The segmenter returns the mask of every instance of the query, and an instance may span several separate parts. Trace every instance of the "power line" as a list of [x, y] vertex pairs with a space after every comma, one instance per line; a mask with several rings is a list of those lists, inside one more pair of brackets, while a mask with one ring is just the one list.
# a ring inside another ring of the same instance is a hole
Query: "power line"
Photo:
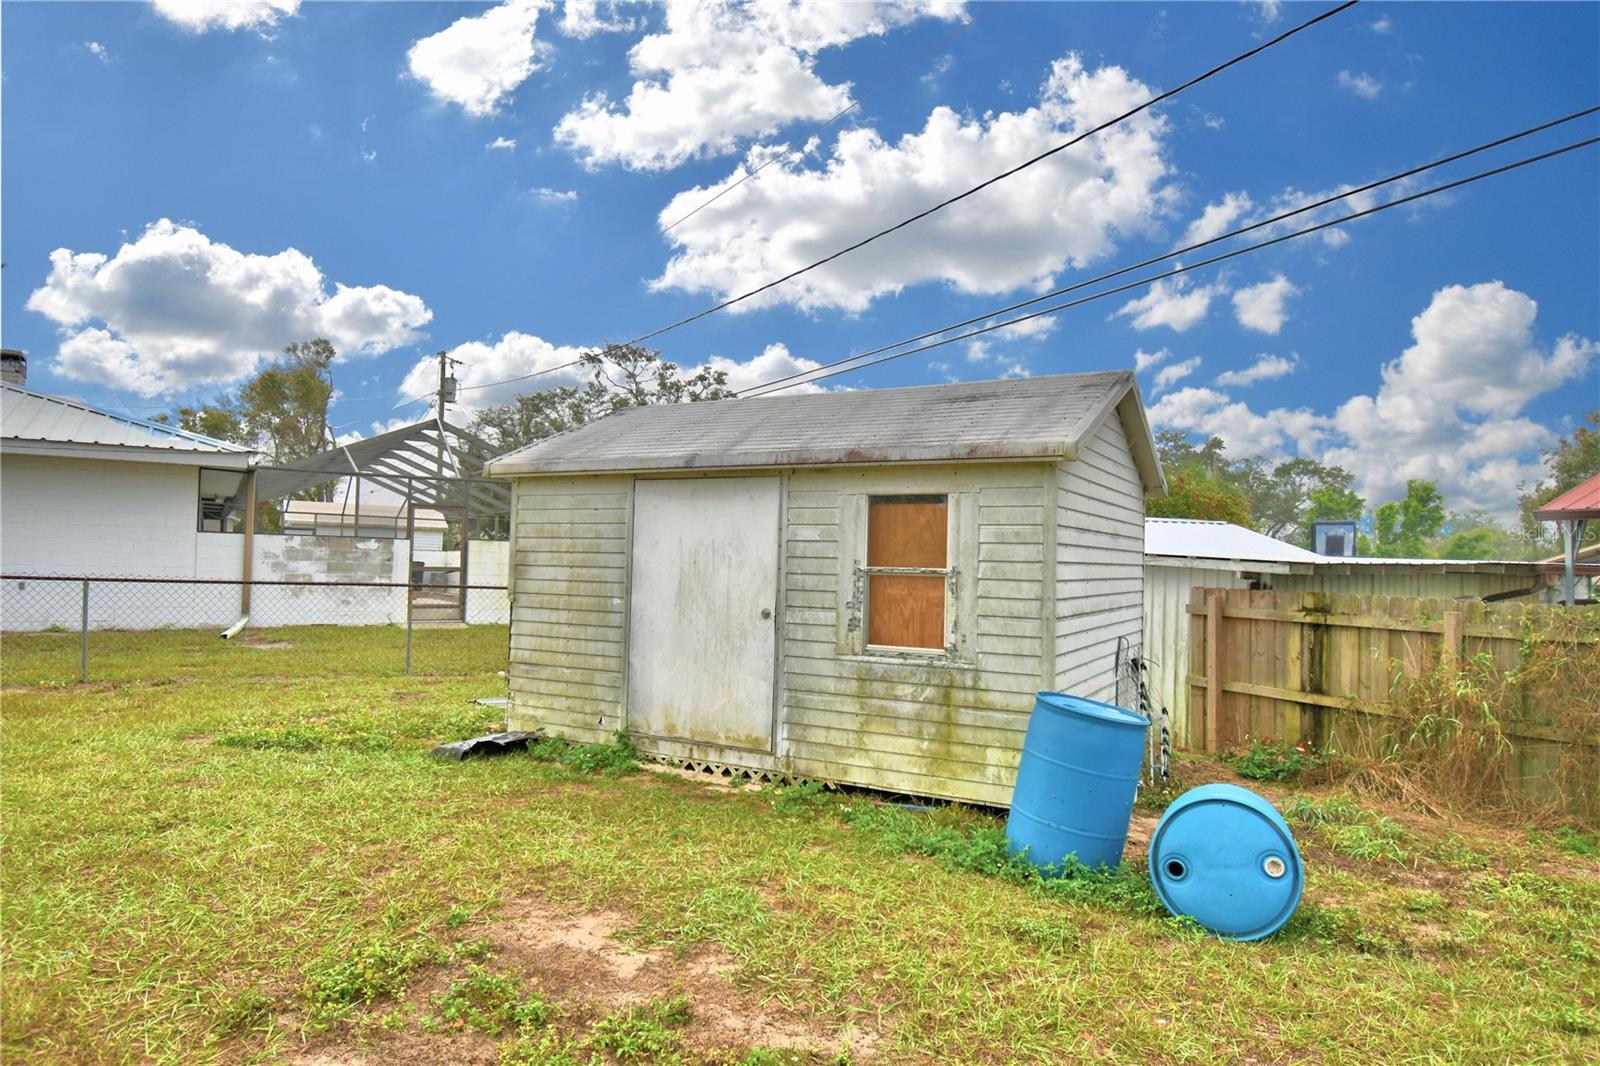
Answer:
[[[579, 288], [618, 265], [653, 243], [658, 236], [663, 236], [759, 174], [782, 157], [774, 153], [759, 165], [747, 171], [677, 219], [622, 252], [533, 306], [541, 307]], [[932, 54], [943, 49], [987, 16], [992, 9], [983, 8], [952, 32], [872, 84], [848, 105], [807, 131], [807, 138], [817, 135], [857, 108], [877, 90], [894, 81]]]
[[634, 338], [626, 343], [636, 344], [693, 322], [764, 292], [848, 254], [967, 198], [1015, 174], [1078, 144], [1101, 131], [1126, 120], [1228, 69], [1253, 57], [1301, 32], [1354, 6], [1359, 0], [1347, 1], [1310, 19], [1247, 51], [1242, 53], [1135, 107], [972, 187], [810, 264], [694, 314]]
[[1276, 215], [1100, 275], [1003, 307], [990, 310], [976, 316], [822, 365], [793, 373], [743, 390], [741, 396], [765, 390], [785, 382], [806, 378], [818, 370], [864, 359], [1037, 304], [1263, 228], [1269, 227], [1343, 199], [1347, 199], [1512, 142], [1600, 112], [1600, 105], [1587, 108], [1374, 181], [1302, 205]]
[[[954, 343], [1120, 293], [1211, 265], [1416, 201], [1456, 189], [1475, 182], [1600, 143], [1600, 136], [1581, 141], [1409, 195], [1360, 211], [1222, 254], [1187, 266], [1183, 266], [1116, 287], [904, 351], [880, 357], [864, 363], [805, 378], [806, 383], [823, 380]], [[790, 388], [802, 382], [791, 382], [757, 395], [764, 396]]]

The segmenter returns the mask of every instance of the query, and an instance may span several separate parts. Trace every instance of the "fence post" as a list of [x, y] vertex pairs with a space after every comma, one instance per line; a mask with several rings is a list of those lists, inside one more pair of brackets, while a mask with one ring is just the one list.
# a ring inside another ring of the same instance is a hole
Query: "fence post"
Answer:
[[80, 638], [80, 682], [87, 681], [88, 657], [89, 605], [89, 580], [85, 577], [81, 583]]
[[405, 650], [405, 674], [410, 675], [412, 667], [412, 640], [413, 622], [411, 589], [409, 581], [409, 571], [406, 592], [406, 627]]
[[1442, 661], [1451, 661], [1459, 657], [1463, 652], [1465, 632], [1463, 612], [1458, 604], [1446, 608], [1443, 614], [1442, 637]]
[[1207, 751], [1219, 751], [1219, 722], [1222, 698], [1221, 655], [1221, 639], [1223, 619], [1223, 599], [1221, 593], [1215, 590], [1207, 592], [1206, 652], [1207, 679], [1206, 702], [1205, 745]]

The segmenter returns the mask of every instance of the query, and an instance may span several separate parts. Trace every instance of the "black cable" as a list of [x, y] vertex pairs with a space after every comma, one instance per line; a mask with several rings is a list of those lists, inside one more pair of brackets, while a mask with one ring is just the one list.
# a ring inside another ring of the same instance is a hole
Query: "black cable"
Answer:
[[1019, 172], [1082, 142], [1089, 137], [1140, 113], [1238, 64], [1247, 60], [1301, 32], [1354, 6], [1359, 0], [1347, 1], [1312, 18], [1245, 52], [1240, 54], [1137, 106], [962, 192], [797, 270], [682, 319], [634, 338], [626, 343], [639, 343], [680, 327], [766, 291], [861, 248], [983, 190]]
[[860, 360], [933, 337], [1052, 299], [1265, 227], [1272, 226], [1290, 218], [1460, 160], [1578, 119], [1600, 112], [1600, 105], [1587, 108], [1375, 181], [1337, 193], [1233, 230], [1043, 294], [1008, 306], [989, 310], [979, 315], [819, 366], [787, 375], [742, 391], [741, 396], [788, 381], [805, 377], [818, 370]]
[[[760, 173], [781, 157], [775, 153], [758, 166], [748, 171], [672, 222], [564, 287], [549, 295], [533, 307], [541, 307], [581, 287], [634, 255], [697, 214]], [[951, 33], [872, 84], [847, 106], [806, 132], [808, 137], [818, 134], [858, 107], [878, 89], [898, 78], [929, 55], [941, 50], [988, 15], [992, 8], [983, 8]]]
[[1140, 287], [1358, 219], [1577, 150], [1600, 143], [1600, 137], [1594, 137], [1413, 194], [1361, 211], [1235, 250], [1204, 260], [1034, 312], [901, 352], [881, 357], [865, 363], [810, 377], [803, 382], [794, 382], [757, 394], [756, 398], [773, 394], [798, 384], [823, 380], [940, 347]]

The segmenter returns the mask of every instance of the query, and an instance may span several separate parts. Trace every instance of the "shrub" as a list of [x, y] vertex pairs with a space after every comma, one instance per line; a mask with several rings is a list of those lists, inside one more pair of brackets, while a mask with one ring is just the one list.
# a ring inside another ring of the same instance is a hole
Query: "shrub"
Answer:
[[1277, 781], [1302, 777], [1306, 772], [1324, 766], [1326, 758], [1312, 752], [1303, 745], [1295, 746], [1283, 741], [1274, 742], [1255, 740], [1247, 751], [1225, 759], [1240, 777], [1256, 781]]

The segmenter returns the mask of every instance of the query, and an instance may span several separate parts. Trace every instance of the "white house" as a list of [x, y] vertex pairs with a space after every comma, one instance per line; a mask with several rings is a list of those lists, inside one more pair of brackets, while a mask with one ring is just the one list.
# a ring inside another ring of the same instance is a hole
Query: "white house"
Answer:
[[626, 728], [644, 753], [680, 763], [781, 773], [991, 804], [1007, 804], [1036, 691], [1051, 688], [1111, 700], [1119, 640], [1140, 642], [1145, 498], [1166, 488], [1132, 373], [1121, 372], [731, 400], [626, 410], [492, 461], [485, 472], [514, 479], [510, 727], [542, 727], [586, 741]]
[[[245, 539], [238, 529], [254, 455], [240, 446], [38, 392], [7, 381], [0, 396], [0, 574], [0, 629], [76, 628], [81, 607], [79, 591], [33, 577], [55, 575], [189, 579], [185, 584], [92, 585], [90, 625], [121, 628], [228, 626], [241, 616], [241, 592], [237, 585], [203, 585], [195, 579], [239, 580], [243, 573]], [[287, 581], [408, 581], [409, 551], [392, 540], [257, 535], [254, 539], [253, 572], [256, 578]], [[384, 597], [369, 591], [287, 590], [255, 597], [253, 624], [386, 623], [405, 619], [404, 588]]]

